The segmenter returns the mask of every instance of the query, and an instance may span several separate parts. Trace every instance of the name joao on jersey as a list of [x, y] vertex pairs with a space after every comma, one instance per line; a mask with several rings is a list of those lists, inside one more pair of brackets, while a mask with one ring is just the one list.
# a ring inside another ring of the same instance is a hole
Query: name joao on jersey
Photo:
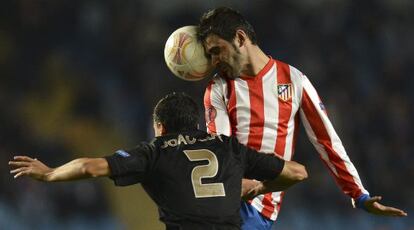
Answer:
[[168, 140], [164, 141], [163, 145], [160, 147], [163, 148], [163, 149], [169, 147], [175, 147], [180, 144], [191, 145], [197, 142], [204, 142], [216, 139], [217, 137], [222, 143], [223, 141], [220, 135], [208, 135], [207, 137], [199, 139], [192, 137], [188, 136], [190, 135], [185, 135], [179, 134], [177, 138], [172, 138]]

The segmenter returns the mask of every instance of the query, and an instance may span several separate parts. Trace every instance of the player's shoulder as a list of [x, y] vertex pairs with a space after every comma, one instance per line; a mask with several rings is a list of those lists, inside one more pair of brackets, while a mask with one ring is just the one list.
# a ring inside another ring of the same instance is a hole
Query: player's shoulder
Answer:
[[224, 85], [228, 82], [224, 79], [225, 78], [219, 75], [221, 74], [217, 73], [216, 74], [215, 73], [209, 82], [208, 81], [208, 86], [217, 85]]
[[137, 144], [131, 151], [136, 152], [145, 153], [149, 154], [153, 152], [154, 152], [155, 146], [155, 138], [153, 141], [147, 142], [143, 141]]
[[292, 65], [279, 60], [274, 59], [276, 63], [276, 65], [278, 64], [282, 64], [288, 66], [290, 79], [291, 79], [292, 84], [296, 86], [297, 87], [301, 88], [304, 83], [304, 82], [308, 81], [308, 79], [306, 75], [300, 70], [294, 66]]
[[276, 65], [278, 64], [282, 64], [288, 66], [289, 68], [290, 73], [291, 77], [295, 77], [300, 78], [304, 76], [304, 74], [296, 67], [290, 64], [280, 60], [276, 59], [274, 59], [276, 63]]
[[205, 91], [204, 100], [208, 101], [209, 100], [215, 100], [220, 101], [223, 97], [224, 96], [228, 94], [228, 88], [227, 81], [222, 77], [221, 77], [217, 74], [215, 74], [209, 82], [207, 86]]
[[220, 138], [220, 139], [228, 148], [237, 153], [241, 148], [245, 147], [244, 145], [240, 143], [236, 136], [233, 135], [229, 136], [223, 135], [221, 134], [217, 136]]
[[127, 158], [131, 157], [131, 159], [136, 159], [136, 157], [140, 158], [144, 156], [144, 157], [148, 159], [152, 158], [154, 150], [154, 145], [150, 142], [141, 142], [130, 148], [125, 148], [117, 150], [114, 154], [113, 157], [120, 157]]

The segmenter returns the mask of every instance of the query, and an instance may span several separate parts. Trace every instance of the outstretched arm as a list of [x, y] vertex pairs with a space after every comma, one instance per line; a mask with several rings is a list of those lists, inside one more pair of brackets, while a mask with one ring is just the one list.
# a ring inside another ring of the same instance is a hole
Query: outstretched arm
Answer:
[[332, 174], [340, 186], [344, 193], [350, 196], [357, 201], [362, 197], [366, 197], [358, 206], [373, 214], [391, 216], [404, 216], [407, 214], [403, 211], [392, 207], [385, 206], [377, 202], [381, 199], [378, 197], [369, 198], [368, 192], [363, 186], [361, 180], [355, 167], [349, 158], [341, 141], [335, 131], [327, 115], [326, 110], [321, 101], [315, 89], [306, 77], [302, 75], [303, 81], [303, 88], [302, 97], [301, 116], [304, 126], [310, 140], [320, 154], [321, 158]]
[[256, 196], [261, 194], [265, 194], [271, 192], [282, 191], [301, 181], [305, 180], [308, 176], [307, 172], [304, 166], [294, 161], [285, 161], [283, 169], [278, 177], [273, 180], [267, 180], [262, 182], [260, 181], [244, 179], [242, 181], [242, 198], [246, 200], [252, 199]]
[[17, 178], [21, 176], [28, 176], [35, 179], [48, 182], [63, 181], [76, 180], [95, 177], [106, 176], [110, 176], [110, 170], [106, 159], [102, 158], [80, 158], [76, 159], [56, 168], [51, 168], [46, 165], [40, 161], [26, 156], [15, 156], [12, 161], [9, 161], [9, 165], [14, 168], [9, 173], [14, 174], [14, 178]]

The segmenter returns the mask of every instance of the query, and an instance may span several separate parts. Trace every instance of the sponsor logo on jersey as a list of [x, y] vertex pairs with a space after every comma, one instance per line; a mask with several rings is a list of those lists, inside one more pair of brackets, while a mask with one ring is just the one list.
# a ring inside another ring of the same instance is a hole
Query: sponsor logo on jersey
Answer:
[[277, 90], [278, 98], [284, 101], [287, 101], [291, 99], [293, 95], [293, 87], [291, 83], [289, 84], [277, 84]]
[[129, 157], [130, 155], [130, 154], [123, 150], [117, 150], [116, 153], [117, 154], [123, 157]]
[[205, 115], [206, 122], [209, 123], [214, 121], [217, 115], [217, 112], [215, 108], [211, 106], [211, 107], [208, 108]]

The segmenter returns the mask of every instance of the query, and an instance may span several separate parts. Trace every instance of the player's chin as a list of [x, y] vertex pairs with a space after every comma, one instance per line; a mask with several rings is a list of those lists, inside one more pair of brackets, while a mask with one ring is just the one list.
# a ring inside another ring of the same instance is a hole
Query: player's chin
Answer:
[[231, 72], [233, 71], [225, 70], [220, 70], [219, 73], [220, 76], [226, 79], [231, 79], [231, 80], [236, 78], [238, 76], [236, 76]]

